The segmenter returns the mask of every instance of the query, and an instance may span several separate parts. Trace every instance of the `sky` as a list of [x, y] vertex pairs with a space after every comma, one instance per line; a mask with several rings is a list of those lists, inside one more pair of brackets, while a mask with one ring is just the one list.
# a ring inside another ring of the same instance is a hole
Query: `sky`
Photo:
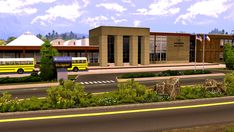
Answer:
[[0, 39], [5, 39], [11, 36], [17, 37], [23, 33], [29, 31], [35, 34], [45, 34], [54, 30], [60, 33], [74, 31], [72, 32], [79, 33], [88, 34], [90, 29], [100, 26], [124, 26], [145, 27], [149, 27], [151, 32], [176, 32], [199, 33], [207, 33], [215, 28], [222, 29], [230, 33], [234, 28], [234, 0], [0, 0]]

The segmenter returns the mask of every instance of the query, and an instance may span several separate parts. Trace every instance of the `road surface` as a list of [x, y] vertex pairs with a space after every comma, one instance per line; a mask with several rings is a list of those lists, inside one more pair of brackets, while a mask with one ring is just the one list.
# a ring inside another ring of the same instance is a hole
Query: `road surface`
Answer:
[[95, 132], [151, 132], [176, 128], [191, 127], [202, 125], [209, 125], [214, 124], [234, 122], [234, 97], [227, 97], [229, 98], [224, 98], [195, 101], [187, 101], [167, 103], [157, 103], [138, 105], [133, 105], [109, 107], [101, 107], [80, 109], [76, 109], [53, 111], [30, 112], [28, 113], [0, 114], [0, 130], [3, 132], [33, 132]]

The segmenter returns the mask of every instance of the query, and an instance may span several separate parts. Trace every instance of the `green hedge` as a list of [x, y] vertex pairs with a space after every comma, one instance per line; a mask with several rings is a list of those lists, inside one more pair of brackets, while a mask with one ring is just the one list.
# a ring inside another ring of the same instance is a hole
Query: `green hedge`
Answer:
[[123, 74], [123, 75], [119, 77], [122, 78], [135, 78], [148, 77], [154, 77], [157, 75], [153, 73], [125, 73], [127, 74]]
[[24, 77], [10, 77], [12, 78], [8, 77], [0, 78], [0, 84], [16, 83], [33, 82], [38, 82], [42, 81], [41, 77], [38, 75], [32, 74], [32, 75]]
[[210, 71], [206, 70], [202, 71], [204, 70], [195, 70], [197, 71], [191, 70], [180, 71], [174, 70], [166, 70], [168, 71], [163, 71], [158, 74], [150, 73], [128, 73], [124, 74], [119, 77], [120, 78], [126, 79], [127, 78], [137, 78], [150, 77], [165, 76], [171, 76], [186, 75], [202, 74], [207, 74], [211, 73]]

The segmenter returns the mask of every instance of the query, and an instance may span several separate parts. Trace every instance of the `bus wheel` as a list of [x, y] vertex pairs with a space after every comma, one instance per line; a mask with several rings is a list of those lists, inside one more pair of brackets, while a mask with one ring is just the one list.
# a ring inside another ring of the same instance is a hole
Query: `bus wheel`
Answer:
[[24, 72], [24, 70], [22, 69], [18, 69], [17, 73], [19, 74], [23, 74]]
[[76, 67], [74, 67], [73, 70], [74, 72], [78, 72], [80, 70]]

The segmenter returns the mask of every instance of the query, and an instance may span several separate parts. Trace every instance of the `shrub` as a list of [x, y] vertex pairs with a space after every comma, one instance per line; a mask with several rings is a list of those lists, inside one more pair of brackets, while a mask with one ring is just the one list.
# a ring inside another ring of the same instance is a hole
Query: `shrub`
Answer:
[[205, 96], [205, 90], [202, 85], [198, 85], [194, 86], [190, 86], [182, 87], [180, 91], [180, 93], [177, 97], [177, 99], [191, 99], [204, 98]]
[[153, 77], [157, 76], [153, 73], [125, 73], [127, 74], [123, 74], [123, 75], [119, 77], [122, 78], [135, 78], [148, 77]]
[[12, 83], [16, 83], [31, 82], [40, 82], [41, 80], [40, 76], [36, 76], [32, 75], [34, 76], [19, 77], [10, 78], [8, 77], [0, 78], [0, 84]]
[[224, 84], [226, 88], [228, 96], [229, 95], [234, 95], [234, 72], [231, 73], [227, 74], [226, 73], [224, 80]]
[[36, 97], [30, 97], [32, 98], [21, 100], [23, 101], [20, 101], [18, 108], [19, 111], [23, 111], [38, 110], [45, 109], [44, 104], [46, 100], [44, 99], [40, 99]]
[[227, 68], [231, 70], [233, 70], [234, 68], [234, 50], [231, 44], [225, 44], [224, 47], [224, 61], [226, 65]]
[[87, 93], [83, 91], [85, 90], [84, 89], [83, 85], [79, 84], [80, 83], [75, 83], [70, 80], [66, 81], [64, 81], [63, 85], [62, 85], [48, 89], [47, 94], [48, 92], [48, 96], [47, 97], [49, 102], [53, 108], [69, 108], [77, 106], [81, 106], [81, 103], [84, 103], [86, 100]]
[[159, 74], [159, 76], [171, 76], [182, 75], [183, 73], [179, 71], [166, 70], [168, 71], [164, 71]]
[[0, 112], [12, 112], [17, 111], [18, 104], [18, 100], [16, 100], [12, 99], [12, 98], [11, 94], [5, 92], [1, 95], [3, 96], [0, 96]]
[[139, 83], [132, 80], [129, 81], [125, 83], [122, 83], [118, 85], [118, 91], [117, 89], [116, 93], [118, 97], [118, 100], [123, 103], [129, 103], [140, 102], [144, 101], [144, 100], [143, 96], [144, 97], [146, 93], [146, 87], [143, 85], [139, 84]]

